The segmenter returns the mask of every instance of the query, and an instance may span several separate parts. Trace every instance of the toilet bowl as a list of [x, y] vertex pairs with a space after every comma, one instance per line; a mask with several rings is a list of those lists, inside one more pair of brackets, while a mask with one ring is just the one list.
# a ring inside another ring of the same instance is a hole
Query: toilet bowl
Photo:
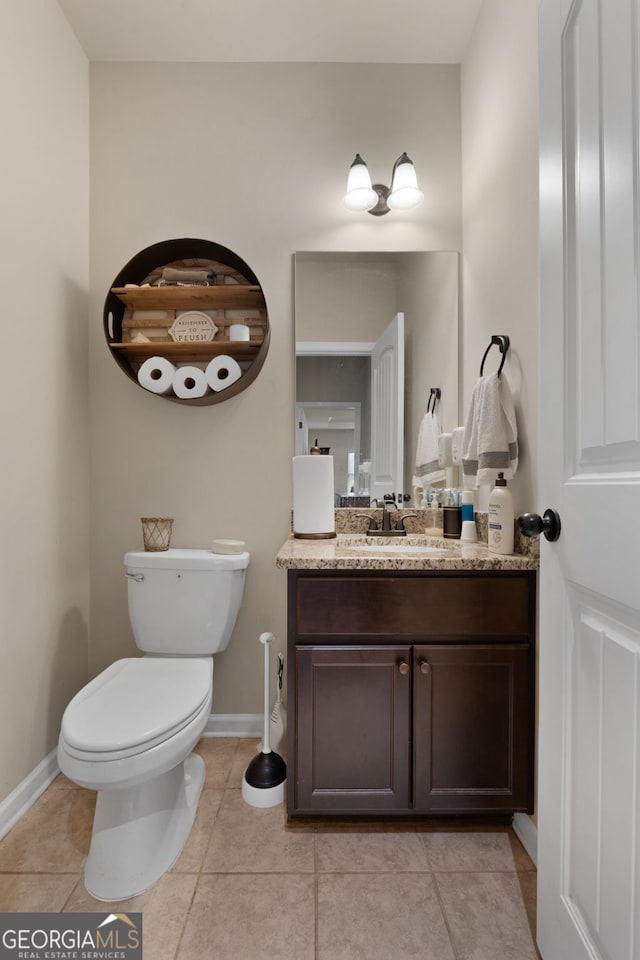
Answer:
[[205, 729], [212, 705], [213, 653], [226, 648], [240, 607], [248, 553], [223, 558], [205, 551], [182, 551], [150, 554], [130, 553], [126, 555], [130, 613], [136, 642], [148, 655], [118, 660], [80, 690], [65, 709], [58, 745], [58, 763], [63, 773], [77, 784], [98, 791], [91, 844], [85, 868], [85, 887], [97, 899], [109, 901], [126, 899], [146, 890], [170, 868], [181, 851], [193, 823], [204, 778], [204, 762], [192, 751]]

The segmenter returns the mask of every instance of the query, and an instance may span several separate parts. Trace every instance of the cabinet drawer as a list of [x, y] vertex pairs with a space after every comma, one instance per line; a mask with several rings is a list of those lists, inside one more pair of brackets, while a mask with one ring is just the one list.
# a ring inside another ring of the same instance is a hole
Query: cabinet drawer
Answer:
[[534, 617], [534, 579], [528, 573], [506, 574], [448, 574], [444, 575], [414, 576], [345, 576], [294, 574], [295, 588], [290, 590], [290, 626], [298, 638], [326, 638], [362, 636], [397, 641], [438, 639], [455, 640], [494, 638], [523, 641], [532, 638]]

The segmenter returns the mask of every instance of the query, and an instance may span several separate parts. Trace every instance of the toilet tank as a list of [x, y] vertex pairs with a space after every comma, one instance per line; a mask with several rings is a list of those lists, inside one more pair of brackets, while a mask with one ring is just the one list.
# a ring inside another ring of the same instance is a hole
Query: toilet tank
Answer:
[[217, 653], [226, 649], [234, 627], [243, 596], [245, 576], [250, 557], [248, 552], [230, 555], [215, 554], [205, 550], [171, 549], [163, 552], [129, 551], [125, 556], [130, 621], [138, 648], [145, 652], [163, 655], [198, 656]]

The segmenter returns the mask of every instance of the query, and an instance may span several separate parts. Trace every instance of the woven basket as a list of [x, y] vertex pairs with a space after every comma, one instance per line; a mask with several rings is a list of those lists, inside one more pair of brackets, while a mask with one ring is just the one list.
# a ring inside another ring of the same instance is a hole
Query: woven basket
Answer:
[[172, 530], [173, 518], [141, 518], [144, 550], [150, 552], [158, 552], [167, 551], [170, 545]]

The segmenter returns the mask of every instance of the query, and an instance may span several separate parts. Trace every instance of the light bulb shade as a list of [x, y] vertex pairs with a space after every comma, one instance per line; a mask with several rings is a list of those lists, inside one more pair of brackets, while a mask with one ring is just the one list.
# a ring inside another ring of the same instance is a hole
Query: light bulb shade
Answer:
[[413, 163], [405, 152], [396, 161], [394, 165], [391, 189], [387, 202], [389, 207], [393, 209], [408, 209], [419, 205], [424, 200], [424, 193], [419, 189]]
[[346, 194], [343, 201], [346, 207], [352, 210], [369, 210], [377, 203], [378, 199], [376, 192], [372, 189], [371, 180], [366, 164], [357, 153], [349, 171]]

